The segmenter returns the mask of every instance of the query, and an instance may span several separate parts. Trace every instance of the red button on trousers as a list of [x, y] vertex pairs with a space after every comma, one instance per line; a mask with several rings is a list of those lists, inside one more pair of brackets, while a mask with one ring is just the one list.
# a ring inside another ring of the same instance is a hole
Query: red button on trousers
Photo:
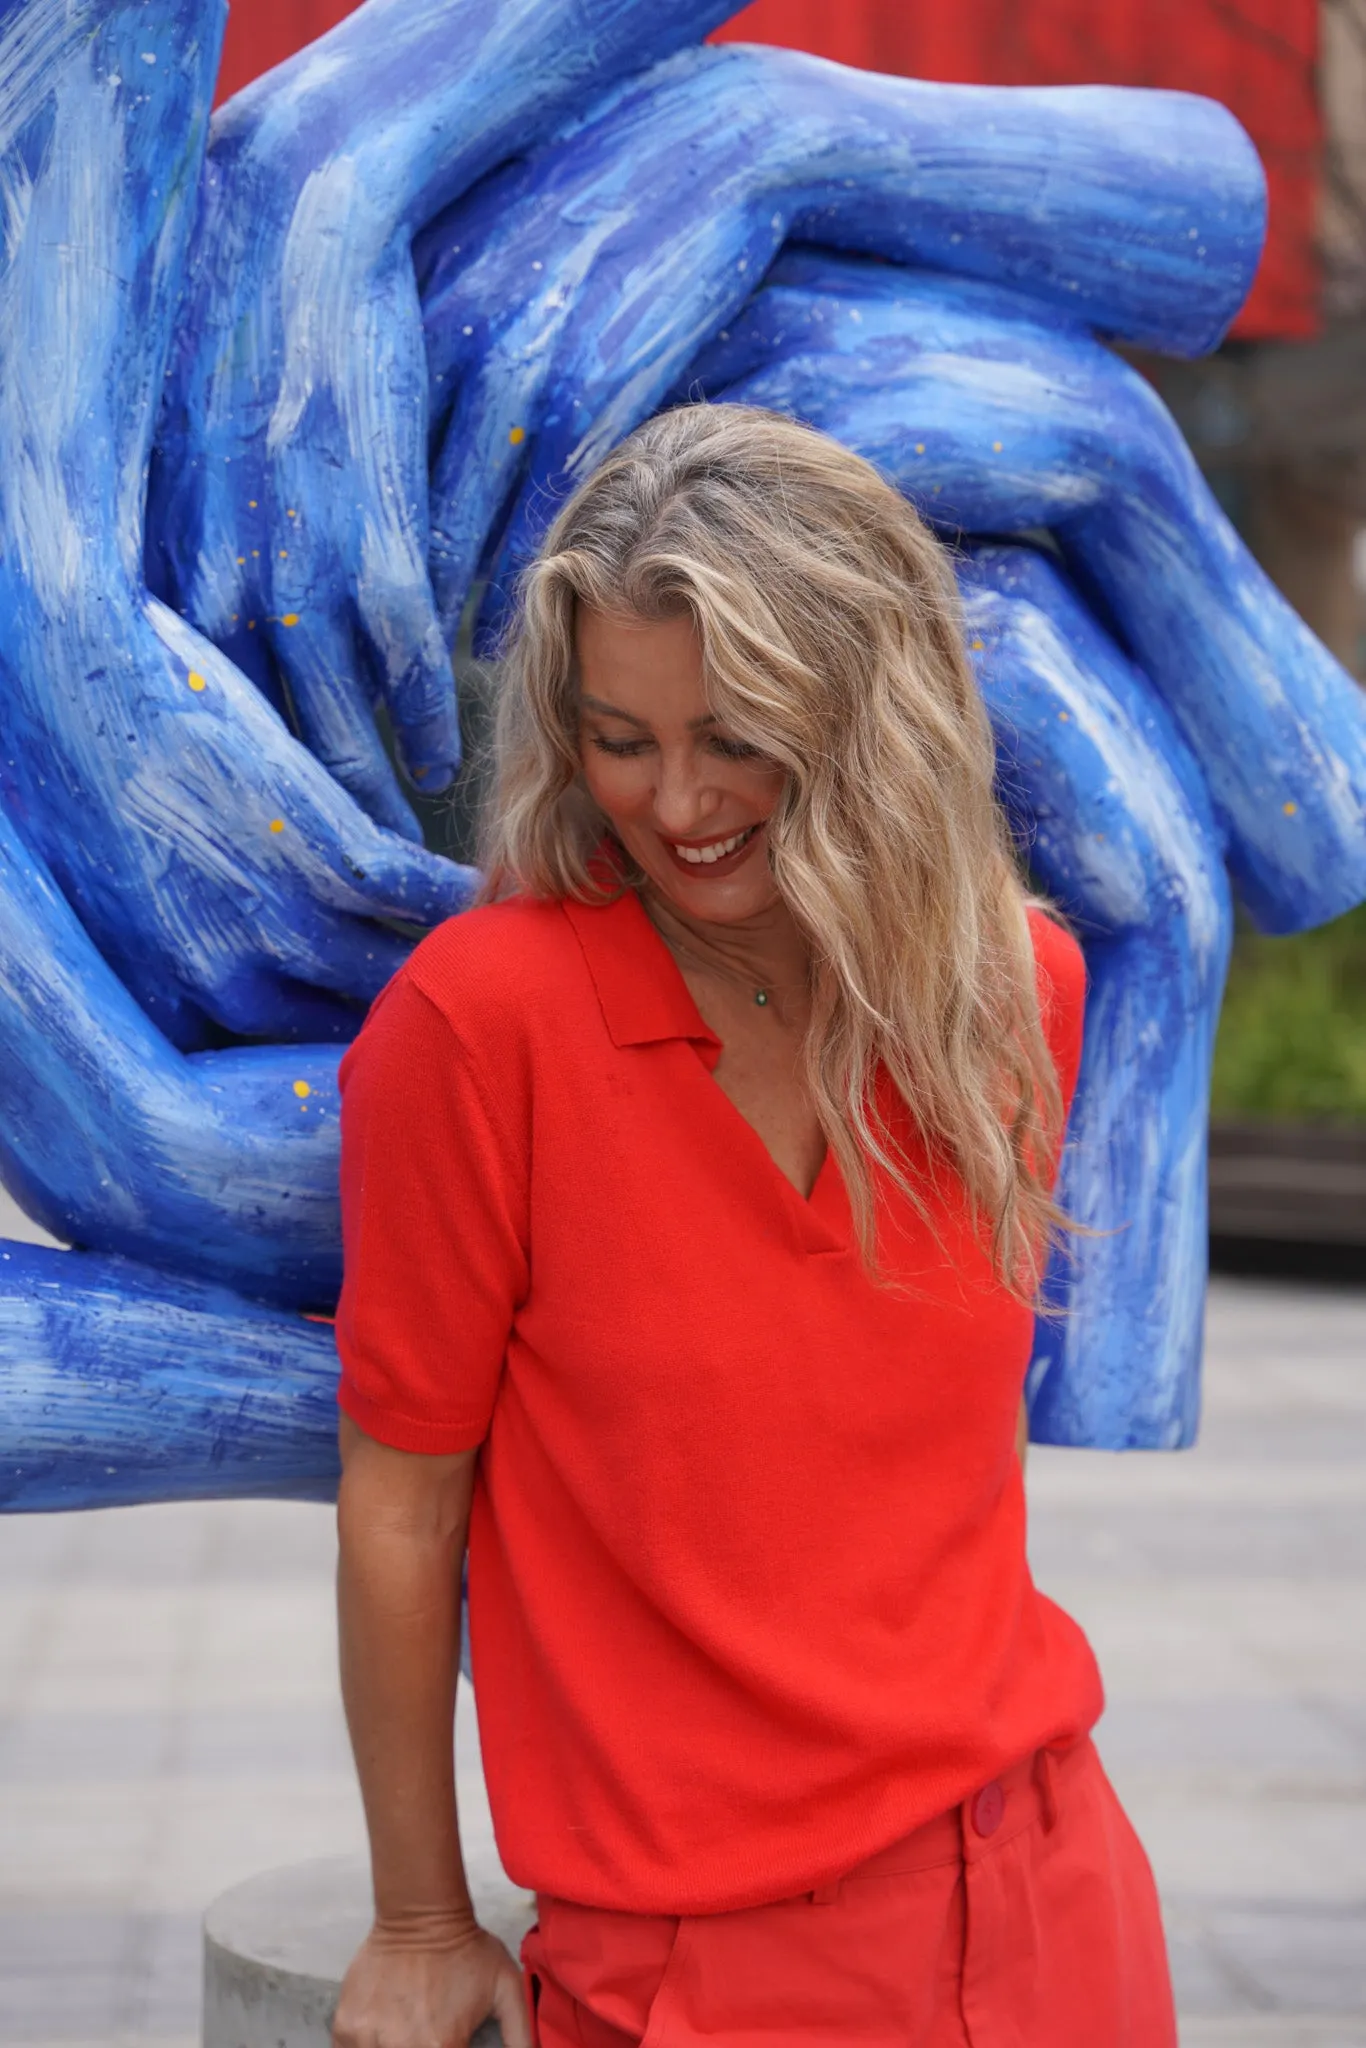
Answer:
[[545, 1897], [522, 1950], [538, 2048], [852, 2048], [1150, 2048], [1175, 2048], [1176, 2030], [1158, 1903], [1148, 1862], [1089, 1741], [1060, 1756], [1040, 1755], [820, 1891], [768, 1906], [683, 1919], [607, 1912]]

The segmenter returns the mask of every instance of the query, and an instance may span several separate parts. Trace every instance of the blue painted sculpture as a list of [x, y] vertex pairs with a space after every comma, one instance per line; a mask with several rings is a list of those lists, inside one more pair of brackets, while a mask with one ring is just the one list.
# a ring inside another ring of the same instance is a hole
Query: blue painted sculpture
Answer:
[[29, 1509], [248, 1491], [323, 1498], [335, 1481], [329, 1332], [298, 1313], [329, 1308], [338, 1284], [335, 1088], [337, 1051], [420, 927], [462, 907], [473, 878], [425, 852], [373, 715], [382, 706], [414, 782], [443, 787], [459, 759], [447, 645], [481, 578], [487, 634], [553, 507], [613, 444], [660, 405], [718, 395], [789, 409], [869, 455], [956, 542], [969, 638], [997, 735], [1001, 791], [1039, 881], [1078, 922], [1093, 986], [1063, 1195], [1089, 1236], [1050, 1278], [1068, 1316], [1041, 1323], [1030, 1385], [1035, 1436], [1116, 1447], [1189, 1443], [1197, 1423], [1207, 1081], [1236, 888], [1264, 928], [1298, 930], [1366, 897], [1366, 712], [1360, 695], [1241, 550], [1157, 400], [1096, 333], [1193, 354], [1214, 345], [1250, 284], [1263, 228], [1260, 169], [1224, 110], [1180, 94], [993, 91], [874, 78], [783, 52], [687, 48], [729, 11], [714, 0], [377, 0], [219, 113], [204, 151], [222, 0], [27, 0], [0, 7], [0, 157], [9, 197], [0, 314], [0, 1176], [73, 1254], [0, 1246], [0, 1506]]
[[[429, 923], [463, 906], [469, 877], [375, 828], [228, 659], [146, 589], [142, 569], [142, 509], [147, 462], [183, 268], [222, 20], [219, 0], [172, 0], [98, 8], [95, 31], [52, 0], [29, 0], [1, 17], [0, 76], [10, 80], [3, 165], [11, 206], [0, 332], [0, 798], [25, 840], [47, 863], [95, 944], [148, 1014], [179, 1045], [205, 1044], [205, 1019], [250, 1036], [344, 1038], [405, 951], [380, 918]], [[45, 21], [55, 41], [39, 64], [28, 60]]]
[[448, 211], [418, 241], [439, 453], [433, 467], [433, 569], [449, 634], [486, 545], [510, 526], [498, 558], [508, 572], [531, 552], [547, 506], [566, 494], [611, 446], [659, 405], [702, 344], [740, 310], [786, 239], [796, 237], [1025, 286], [1057, 317], [1087, 318], [1108, 332], [1188, 354], [1213, 346], [1249, 286], [1260, 244], [1262, 173], [1246, 136], [1222, 107], [1186, 96], [1115, 89], [1012, 91], [940, 86], [864, 74], [795, 53], [731, 47], [689, 52], [625, 87], [558, 142]]
[[371, 0], [330, 35], [243, 92], [214, 123], [149, 506], [154, 556], [166, 595], [279, 702], [285, 691], [312, 752], [382, 822], [417, 838], [417, 827], [374, 731], [373, 698], [386, 703], [410, 772], [431, 790], [448, 784], [460, 759], [448, 658], [427, 578], [426, 369], [410, 242], [426, 220], [501, 163], [529, 148], [615, 79], [705, 34], [734, 10], [723, 0], [589, 0]]

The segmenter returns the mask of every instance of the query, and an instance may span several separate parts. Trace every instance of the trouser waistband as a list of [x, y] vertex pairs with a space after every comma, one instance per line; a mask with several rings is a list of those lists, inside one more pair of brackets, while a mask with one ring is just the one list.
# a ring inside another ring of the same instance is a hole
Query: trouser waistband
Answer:
[[835, 1879], [815, 1888], [809, 1896], [818, 1904], [834, 1900], [843, 1884], [868, 1878], [906, 1875], [960, 1861], [972, 1861], [997, 1849], [1035, 1823], [1050, 1831], [1056, 1822], [1060, 1789], [1092, 1750], [1089, 1736], [1060, 1748], [1042, 1748], [998, 1775], [961, 1803], [950, 1808]]

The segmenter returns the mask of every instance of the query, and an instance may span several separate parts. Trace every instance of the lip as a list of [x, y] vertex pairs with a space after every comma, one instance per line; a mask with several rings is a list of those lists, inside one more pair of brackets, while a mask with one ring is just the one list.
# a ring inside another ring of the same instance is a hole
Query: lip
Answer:
[[[660, 842], [672, 865], [690, 879], [710, 881], [724, 878], [735, 872], [752, 854], [761, 841], [764, 830], [764, 821], [760, 821], [753, 828], [742, 828], [750, 831], [750, 837], [732, 853], [710, 864], [697, 864], [686, 861], [675, 850], [675, 843], [660, 837]], [[729, 834], [719, 834], [707, 839], [675, 842], [682, 845], [705, 846], [718, 837], [724, 838]]]

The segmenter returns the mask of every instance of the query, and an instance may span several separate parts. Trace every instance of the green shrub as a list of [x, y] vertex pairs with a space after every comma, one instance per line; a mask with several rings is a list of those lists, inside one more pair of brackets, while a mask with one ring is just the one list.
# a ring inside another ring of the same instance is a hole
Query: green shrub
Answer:
[[1224, 1117], [1366, 1122], [1366, 905], [1324, 927], [1294, 937], [1266, 938], [1246, 928], [1238, 931], [1217, 1042], [1213, 1088], [1213, 1113]]

